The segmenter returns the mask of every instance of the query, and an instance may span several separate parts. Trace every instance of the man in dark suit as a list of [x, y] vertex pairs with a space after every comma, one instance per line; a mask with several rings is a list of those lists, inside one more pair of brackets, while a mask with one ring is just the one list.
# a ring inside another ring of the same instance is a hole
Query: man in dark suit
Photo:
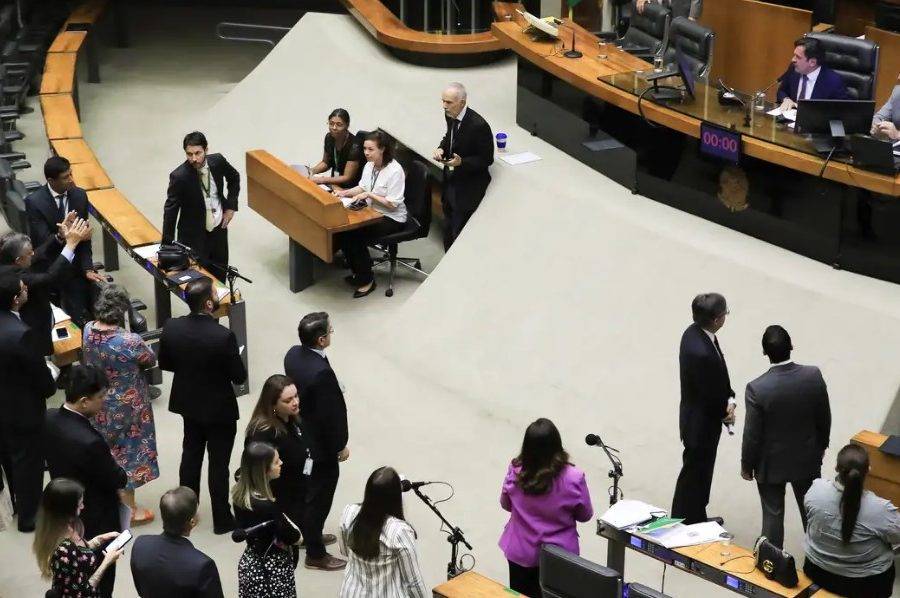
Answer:
[[846, 86], [841, 76], [823, 64], [825, 59], [825, 52], [819, 40], [804, 37], [796, 40], [791, 64], [783, 75], [776, 96], [782, 110], [795, 109], [801, 99], [837, 99], [850, 99]]
[[212, 559], [194, 547], [188, 538], [197, 521], [198, 498], [194, 491], [182, 486], [166, 492], [160, 499], [160, 509], [163, 525], [163, 533], [159, 535], [142, 535], [135, 540], [130, 561], [132, 575], [138, 595], [142, 598], [223, 598], [223, 592], [217, 567]]
[[214, 264], [227, 265], [229, 259], [227, 229], [237, 210], [240, 185], [240, 175], [220, 153], [207, 154], [207, 140], [203, 133], [193, 132], [185, 136], [183, 145], [187, 160], [170, 174], [163, 221], [163, 243], [171, 243], [176, 237], [176, 221], [177, 225], [177, 241], [194, 249], [203, 265], [219, 280], [225, 280], [225, 271]]
[[[108, 381], [103, 370], [97, 367], [75, 365], [71, 370], [64, 406], [47, 413], [43, 439], [51, 478], [66, 477], [80, 482], [85, 488], [81, 518], [84, 525], [84, 537], [89, 538], [112, 531], [120, 531], [120, 496], [127, 483], [127, 475], [112, 457], [110, 448], [103, 436], [94, 428], [90, 420], [102, 409], [108, 388]], [[112, 596], [115, 574], [114, 565], [104, 575], [97, 590], [103, 596]]]
[[229, 499], [229, 463], [234, 441], [239, 411], [233, 384], [244, 383], [247, 374], [234, 333], [212, 318], [219, 306], [212, 280], [206, 277], [188, 283], [185, 290], [190, 315], [171, 319], [164, 324], [159, 346], [158, 364], [161, 369], [174, 373], [169, 402], [169, 411], [182, 415], [184, 428], [183, 447], [179, 473], [180, 485], [190, 487], [199, 497], [201, 472], [205, 450], [209, 453], [208, 481], [215, 534], [224, 534], [235, 529]]
[[46, 399], [55, 393], [55, 382], [37, 346], [33, 331], [21, 320], [20, 309], [28, 300], [28, 289], [16, 272], [6, 272], [0, 276], [0, 438], [6, 458], [11, 469], [10, 488], [18, 510], [18, 529], [22, 532], [34, 531], [35, 518], [43, 486], [44, 451], [41, 442], [41, 434], [46, 412]]
[[284, 372], [295, 384], [301, 397], [301, 416], [311, 430], [313, 469], [307, 486], [305, 518], [302, 529], [306, 548], [305, 568], [333, 571], [343, 569], [347, 561], [332, 556], [326, 552], [325, 546], [336, 541], [334, 534], [323, 535], [324, 524], [330, 511], [339, 476], [339, 463], [349, 458], [347, 411], [341, 387], [325, 353], [325, 349], [330, 345], [332, 330], [327, 312], [316, 312], [304, 316], [299, 323], [298, 332], [301, 343], [288, 350], [284, 360]]
[[494, 159], [494, 139], [489, 125], [479, 114], [467, 106], [467, 92], [461, 83], [452, 83], [441, 93], [447, 126], [447, 131], [433, 157], [444, 164], [444, 181], [442, 197], [442, 204], [444, 219], [444, 246], [447, 251], [478, 207], [491, 180], [489, 168]]
[[[41, 187], [26, 197], [26, 210], [28, 218], [30, 236], [34, 246], [39, 247], [57, 234], [58, 225], [66, 219], [69, 212], [74, 211], [81, 220], [88, 220], [88, 198], [84, 190], [75, 186], [69, 161], [62, 157], [54, 156], [46, 161], [44, 168], [47, 185]], [[92, 316], [91, 284], [103, 282], [103, 277], [94, 269], [91, 242], [89, 238], [77, 246], [71, 274], [64, 282], [60, 288], [62, 307], [81, 328]]]
[[677, 481], [672, 508], [672, 516], [684, 518], [687, 525], [708, 520], [706, 509], [709, 498], [718, 444], [723, 424], [729, 426], [734, 422], [735, 401], [723, 352], [715, 335], [723, 327], [728, 312], [725, 298], [719, 293], [707, 293], [696, 296], [692, 303], [693, 323], [686, 329], [681, 340], [679, 361], [680, 365], [681, 396], [679, 421], [680, 435], [684, 447], [682, 468]]
[[21, 318], [33, 330], [36, 347], [42, 355], [48, 356], [53, 354], [52, 329], [54, 323], [50, 296], [61, 280], [70, 274], [70, 266], [75, 258], [75, 251], [78, 245], [91, 237], [91, 227], [86, 221], [75, 218], [75, 214], [71, 211], [72, 218], [60, 225], [60, 233], [49, 237], [41, 247], [33, 248], [29, 236], [19, 233], [9, 233], [0, 238], [0, 274], [14, 271], [20, 276], [28, 289], [28, 301], [20, 311]]
[[792, 347], [790, 336], [782, 326], [772, 325], [765, 330], [762, 340], [763, 351], [772, 365], [768, 371], [748, 384], [745, 393], [747, 411], [743, 436], [741, 466], [743, 478], [749, 481], [756, 479], [762, 507], [762, 534], [778, 547], [782, 547], [784, 534], [785, 484], [791, 484], [805, 531], [807, 525], [804, 498], [814, 479], [821, 477], [821, 468], [824, 452], [829, 445], [831, 418], [827, 389], [819, 368], [795, 364], [790, 358]]

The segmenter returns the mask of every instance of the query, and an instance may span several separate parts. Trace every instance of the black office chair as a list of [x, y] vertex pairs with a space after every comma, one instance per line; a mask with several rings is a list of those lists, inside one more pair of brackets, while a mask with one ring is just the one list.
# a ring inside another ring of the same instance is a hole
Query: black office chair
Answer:
[[402, 265], [427, 277], [427, 273], [421, 270], [421, 261], [417, 258], [405, 258], [397, 256], [399, 243], [427, 237], [429, 233], [432, 215], [431, 200], [431, 189], [427, 167], [419, 161], [412, 161], [408, 166], [406, 175], [404, 199], [407, 211], [407, 220], [400, 231], [378, 239], [374, 244], [376, 250], [382, 252], [382, 256], [375, 259], [374, 267], [387, 263], [391, 264], [388, 287], [384, 294], [390, 298], [393, 294], [393, 285], [397, 264]]
[[897, 33], [900, 33], [900, 6], [891, 2], [882, 1], [875, 4], [875, 25], [877, 28]]
[[545, 544], [541, 546], [540, 561], [540, 587], [544, 598], [621, 598], [623, 591], [623, 583], [621, 575], [616, 571], [588, 560], [555, 545]]
[[670, 27], [671, 11], [658, 3], [648, 3], [641, 14], [634, 10], [627, 29], [620, 39], [615, 31], [603, 31], [595, 33], [602, 39], [614, 42], [628, 52], [645, 60], [652, 61], [653, 57], [661, 54], [666, 46]]
[[695, 79], [706, 80], [710, 71], [713, 55], [715, 34], [712, 30], [684, 17], [677, 17], [672, 22], [669, 32], [669, 42], [664, 55], [664, 64], [674, 64], [676, 60], [676, 51], [680, 52], [687, 64], [692, 68]]
[[818, 40], [823, 47], [825, 54], [824, 65], [829, 67], [841, 76], [847, 87], [851, 99], [862, 100], [873, 100], [876, 86], [876, 75], [879, 57], [879, 45], [869, 40], [863, 40], [852, 37], [830, 33], [808, 33], [804, 36]]
[[628, 584], [628, 598], [671, 598], [670, 596], [657, 591], [642, 584], [634, 582]]

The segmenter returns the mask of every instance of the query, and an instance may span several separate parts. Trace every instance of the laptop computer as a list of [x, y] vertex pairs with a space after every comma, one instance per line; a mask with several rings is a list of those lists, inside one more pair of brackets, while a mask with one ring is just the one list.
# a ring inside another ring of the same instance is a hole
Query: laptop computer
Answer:
[[894, 175], [900, 171], [900, 157], [894, 154], [893, 142], [879, 139], [866, 135], [851, 135], [850, 140], [850, 147], [854, 165], [880, 173]]

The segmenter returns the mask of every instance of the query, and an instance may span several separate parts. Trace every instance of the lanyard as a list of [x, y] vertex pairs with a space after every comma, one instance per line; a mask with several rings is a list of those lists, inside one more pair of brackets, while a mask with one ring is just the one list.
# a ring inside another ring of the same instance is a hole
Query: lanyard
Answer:
[[383, 168], [376, 171], [373, 164], [372, 174], [370, 180], [370, 192], [374, 192], [375, 186], [381, 171]]
[[[333, 157], [332, 176], [334, 176], [336, 172], [343, 173], [343, 168], [339, 166], [337, 146], [337, 143], [335, 139], [332, 150], [333, 150]], [[341, 149], [343, 149], [350, 141], [348, 132], [348, 136], [343, 145]]]
[[[207, 169], [205, 178], [204, 173], [200, 171], [200, 180], [201, 188], [206, 198], [210, 198], [210, 176], [211, 174]], [[204, 178], [206, 183], [204, 185]]]

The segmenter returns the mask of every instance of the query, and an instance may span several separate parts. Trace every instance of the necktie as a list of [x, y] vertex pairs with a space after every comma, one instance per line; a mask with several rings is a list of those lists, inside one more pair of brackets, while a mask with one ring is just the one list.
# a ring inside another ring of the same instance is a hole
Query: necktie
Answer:
[[458, 131], [460, 121], [454, 118], [455, 119], [451, 119], [450, 126], [450, 136], [449, 153], [450, 155], [446, 158], [452, 158], [453, 152], [454, 144]]
[[724, 355], [720, 347], [717, 337], [714, 337], [714, 344], [717, 351], [721, 360], [724, 362]]
[[808, 79], [808, 75], [802, 75], [801, 80], [800, 88], [797, 100], [799, 101], [807, 99], [806, 95], [806, 91]]
[[211, 232], [215, 227], [215, 218], [210, 199], [210, 174], [208, 169], [204, 169], [200, 171], [201, 187], [204, 194], [206, 205], [206, 210], [205, 227], [207, 232]]
[[63, 193], [56, 197], [58, 202], [57, 209], [57, 222], [63, 222], [65, 218], [66, 214], [66, 193]]

